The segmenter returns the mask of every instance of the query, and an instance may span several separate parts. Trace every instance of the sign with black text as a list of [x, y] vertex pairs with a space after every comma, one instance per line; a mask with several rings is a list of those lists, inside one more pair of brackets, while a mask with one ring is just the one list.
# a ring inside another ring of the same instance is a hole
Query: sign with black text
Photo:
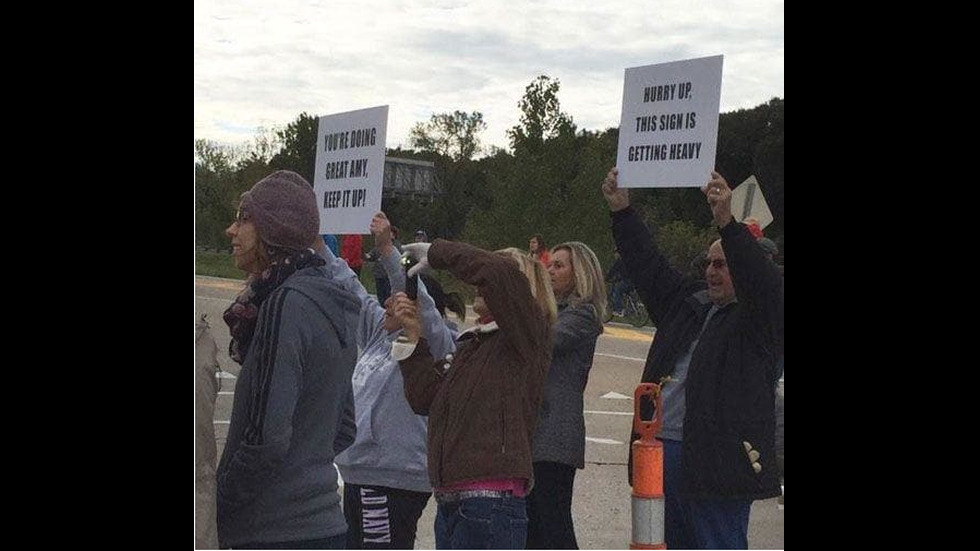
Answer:
[[319, 119], [314, 174], [314, 187], [320, 215], [320, 234], [367, 234], [372, 216], [381, 208], [388, 105], [324, 116]]
[[743, 222], [749, 218], [754, 218], [759, 224], [760, 229], [766, 228], [774, 219], [760, 186], [755, 176], [751, 175], [732, 191], [731, 206], [731, 211], [736, 221]]
[[617, 157], [618, 185], [625, 188], [644, 187], [701, 187], [707, 182], [714, 167], [716, 154], [723, 56], [715, 56], [626, 69]]

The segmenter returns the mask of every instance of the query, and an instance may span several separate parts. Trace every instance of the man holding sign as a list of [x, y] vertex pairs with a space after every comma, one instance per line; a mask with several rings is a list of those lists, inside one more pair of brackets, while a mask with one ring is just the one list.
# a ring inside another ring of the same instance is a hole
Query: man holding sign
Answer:
[[[658, 249], [646, 225], [629, 204], [628, 190], [619, 187], [617, 168], [612, 168], [600, 188], [610, 208], [614, 238], [627, 272], [657, 327], [657, 335], [648, 354], [641, 382], [662, 383], [663, 426], [658, 436], [664, 447], [665, 538], [668, 549], [746, 549], [749, 516], [752, 500], [780, 496], [775, 449], [775, 387], [778, 376], [777, 363], [783, 353], [784, 310], [781, 277], [745, 225], [734, 220], [731, 210], [731, 191], [724, 177], [712, 170], [710, 180], [702, 188], [721, 236], [709, 248], [703, 280], [688, 277], [673, 268]], [[632, 456], [628, 470], [632, 485]]]

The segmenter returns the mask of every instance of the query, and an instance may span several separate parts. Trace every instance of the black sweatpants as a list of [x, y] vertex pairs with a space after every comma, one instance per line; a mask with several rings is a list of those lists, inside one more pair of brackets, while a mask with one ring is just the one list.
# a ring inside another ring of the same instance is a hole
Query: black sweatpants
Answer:
[[553, 462], [533, 462], [534, 487], [527, 497], [528, 531], [525, 549], [578, 549], [571, 513], [572, 498], [576, 468], [569, 465]]
[[379, 486], [358, 485], [345, 483], [343, 501], [344, 514], [348, 525], [346, 549], [414, 549], [417, 530], [417, 523], [431, 495], [431, 492], [419, 492]]

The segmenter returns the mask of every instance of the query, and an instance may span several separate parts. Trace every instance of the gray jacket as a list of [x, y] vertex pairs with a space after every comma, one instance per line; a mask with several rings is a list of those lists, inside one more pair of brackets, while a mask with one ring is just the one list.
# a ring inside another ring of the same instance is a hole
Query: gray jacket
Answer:
[[[431, 492], [427, 471], [427, 417], [414, 414], [405, 398], [404, 383], [397, 361], [392, 356], [392, 343], [401, 331], [389, 333], [383, 329], [384, 309], [361, 285], [357, 277], [344, 261], [337, 259], [328, 251], [322, 254], [328, 261], [328, 268], [334, 280], [359, 297], [362, 306], [357, 331], [358, 345], [362, 350], [353, 375], [353, 383], [357, 432], [355, 442], [334, 460], [345, 482], [354, 484], [380, 486], [422, 492]], [[421, 301], [422, 334], [441, 358], [455, 350], [455, 325], [443, 319], [435, 308], [433, 299], [429, 296], [423, 282], [419, 279], [418, 296]], [[397, 251], [380, 259], [378, 263], [383, 265], [392, 286], [392, 293], [404, 290], [405, 276]]]
[[584, 468], [585, 442], [584, 403], [583, 396], [592, 364], [597, 340], [602, 328], [595, 309], [591, 304], [572, 305], [566, 302], [560, 302], [551, 364], [548, 371], [544, 397], [538, 412], [538, 419], [532, 447], [533, 461], [548, 461], [566, 464], [580, 469]]
[[328, 279], [324, 267], [307, 267], [289, 276], [261, 305], [252, 343], [239, 372], [227, 441], [217, 472], [217, 504], [218, 536], [220, 547], [326, 538], [344, 533], [347, 528], [340, 504], [336, 471], [331, 466], [334, 456], [354, 440], [353, 395], [350, 381], [356, 360], [354, 325], [360, 305], [354, 296]]

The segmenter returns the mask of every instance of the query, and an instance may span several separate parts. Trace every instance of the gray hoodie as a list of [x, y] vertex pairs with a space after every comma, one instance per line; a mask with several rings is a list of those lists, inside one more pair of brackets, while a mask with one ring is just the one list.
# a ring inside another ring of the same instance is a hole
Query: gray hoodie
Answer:
[[356, 343], [353, 328], [360, 304], [356, 297], [328, 279], [325, 267], [308, 267], [293, 274], [265, 300], [259, 310], [253, 341], [244, 359], [236, 387], [228, 437], [217, 473], [218, 534], [221, 547], [325, 538], [345, 533], [346, 525], [340, 504], [336, 471], [331, 466], [335, 454], [347, 447], [354, 439], [352, 386], [350, 380], [356, 360]]
[[[431, 492], [427, 471], [427, 417], [414, 414], [405, 398], [404, 383], [398, 363], [392, 356], [392, 343], [401, 331], [387, 332], [383, 327], [384, 309], [373, 296], [368, 295], [355, 275], [342, 260], [338, 260], [328, 251], [322, 254], [328, 261], [328, 267], [334, 280], [359, 296], [362, 302], [361, 315], [357, 333], [358, 343], [362, 350], [353, 375], [357, 432], [355, 442], [334, 460], [345, 482], [424, 492]], [[431, 344], [430, 349], [441, 358], [455, 350], [455, 324], [444, 319], [435, 308], [433, 300], [420, 279], [418, 286], [418, 297], [421, 302], [422, 336]], [[396, 251], [380, 259], [390, 280], [393, 293], [404, 290], [405, 276]]]

